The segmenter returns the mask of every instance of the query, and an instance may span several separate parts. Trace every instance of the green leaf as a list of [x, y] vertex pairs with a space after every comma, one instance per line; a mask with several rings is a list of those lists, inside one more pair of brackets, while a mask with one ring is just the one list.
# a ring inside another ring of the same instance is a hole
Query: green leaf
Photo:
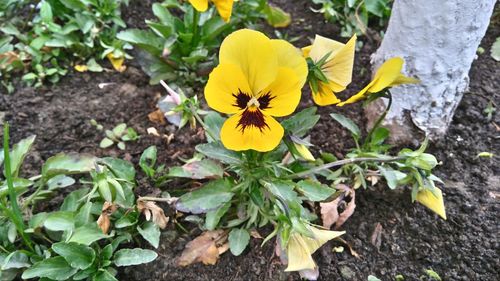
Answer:
[[335, 120], [340, 123], [343, 127], [349, 130], [353, 136], [357, 139], [359, 139], [361, 132], [358, 126], [350, 119], [340, 114], [332, 113], [329, 115]]
[[156, 35], [152, 32], [138, 29], [127, 29], [129, 30], [122, 31], [117, 34], [117, 38], [126, 42], [137, 45], [141, 48], [145, 50], [155, 56], [160, 56], [163, 50], [163, 40]]
[[424, 153], [423, 153], [418, 156], [414, 158], [411, 159], [410, 163], [414, 166], [429, 171], [433, 169], [438, 163], [437, 159], [432, 154]]
[[491, 57], [496, 61], [500, 61], [500, 37], [497, 37], [491, 48], [490, 53], [491, 51]]
[[87, 224], [75, 229], [72, 235], [68, 241], [66, 242], [73, 242], [82, 244], [87, 246], [98, 240], [111, 237], [111, 235], [107, 235], [102, 232], [102, 231], [95, 222], [90, 222], [92, 223]]
[[77, 210], [84, 202], [80, 201], [87, 193], [88, 195], [89, 189], [87, 188], [82, 188], [84, 189], [79, 189], [72, 192], [68, 195], [66, 197], [63, 202], [63, 203], [60, 208], [61, 211], [68, 211], [73, 212]]
[[241, 254], [245, 249], [249, 243], [250, 237], [249, 232], [245, 229], [238, 229], [234, 228], [230, 233], [228, 238], [230, 250], [233, 255], [237, 256]]
[[[11, 172], [12, 177], [14, 178], [18, 177], [20, 168], [26, 156], [31, 148], [33, 143], [34, 143], [36, 136], [33, 135], [20, 141], [13, 146], [10, 152]], [[2, 161], [3, 159], [3, 149], [2, 151]], [[5, 171], [5, 167], [4, 170], [4, 176], [6, 175]]]
[[384, 13], [387, 8], [386, 4], [386, 0], [365, 0], [365, 6], [367, 11], [375, 15], [380, 18], [384, 17]]
[[212, 111], [210, 111], [204, 118], [204, 122], [210, 131], [214, 134], [215, 140], [208, 134], [206, 134], [207, 141], [210, 142], [216, 141], [220, 140], [220, 131], [222, 127], [222, 126], [226, 119], [219, 114], [219, 113]]
[[113, 145], [114, 144], [113, 140], [110, 139], [106, 137], [102, 139], [99, 145], [100, 148], [107, 148]]
[[44, 227], [48, 229], [48, 230], [57, 231], [61, 231], [72, 230], [74, 227], [74, 217], [73, 212], [63, 211], [56, 211], [58, 212], [53, 212], [48, 215], [44, 222]]
[[117, 251], [114, 255], [113, 261], [115, 265], [120, 267], [125, 266], [137, 265], [151, 262], [157, 258], [157, 253], [151, 250], [142, 249], [138, 248], [132, 249], [122, 249]]
[[225, 148], [220, 141], [216, 141], [207, 143], [204, 144], [200, 144], [195, 147], [196, 150], [210, 158], [220, 161], [227, 164], [237, 164], [241, 163], [241, 158], [240, 153], [230, 150]]
[[154, 167], [156, 163], [157, 157], [157, 150], [156, 146], [151, 146], [142, 152], [139, 162], [139, 165], [147, 176], [149, 177], [153, 177], [155, 172]]
[[100, 159], [100, 161], [108, 166], [116, 177], [125, 180], [129, 182], [134, 182], [136, 173], [135, 170], [134, 166], [129, 162], [121, 159], [110, 157], [107, 157]]
[[160, 236], [160, 230], [158, 226], [152, 222], [145, 222], [142, 229], [139, 225], [137, 228], [138, 231], [144, 239], [150, 243], [154, 248], [158, 248], [159, 244]]
[[32, 266], [23, 272], [22, 277], [23, 279], [40, 278], [48, 278], [54, 280], [67, 280], [79, 270], [71, 267], [66, 261], [63, 257], [58, 256], [58, 257], [49, 258], [36, 263]]
[[97, 274], [93, 277], [92, 281], [118, 281], [108, 270], [100, 269]]
[[231, 203], [229, 202], [214, 210], [206, 212], [205, 222], [205, 226], [208, 230], [212, 230], [216, 229], [218, 224], [219, 224], [220, 220], [229, 209], [231, 205]]
[[11, 269], [15, 269], [26, 268], [31, 266], [28, 256], [20, 251], [15, 251], [7, 255], [3, 261], [0, 260], [1, 268], [0, 267], [0, 272], [3, 271]]
[[118, 228], [122, 228], [131, 226], [137, 224], [138, 220], [138, 217], [137, 212], [128, 212], [128, 213], [120, 217], [115, 223], [115, 227]]
[[87, 269], [91, 266], [94, 261], [96, 257], [95, 251], [91, 248], [87, 246], [80, 244], [72, 242], [68, 243], [60, 242], [52, 245], [53, 251], [63, 257], [73, 268], [77, 268], [81, 270]]
[[65, 154], [66, 153], [61, 153], [49, 158], [42, 167], [42, 174], [45, 178], [49, 178], [55, 175], [60, 174], [71, 174], [86, 173], [94, 170], [95, 166], [95, 161], [97, 160], [94, 156], [86, 154], [71, 153]]
[[367, 281], [382, 281], [380, 279], [372, 275], [369, 275]]
[[47, 181], [47, 186], [49, 190], [54, 190], [60, 188], [62, 188], [73, 185], [75, 182], [76, 181], [72, 178], [68, 176], [64, 175], [58, 175], [53, 177]]
[[320, 183], [320, 182], [312, 180], [303, 180], [299, 182], [298, 181], [297, 186], [298, 190], [302, 192], [309, 200], [316, 202], [325, 200], [331, 196], [335, 191], [334, 189], [329, 187], [326, 185]]
[[122, 135], [125, 131], [125, 130], [127, 127], [128, 126], [124, 123], [120, 123], [120, 124], [115, 127], [114, 127], [112, 131], [114, 135], [118, 137]]
[[185, 177], [193, 179], [218, 178], [222, 177], [224, 171], [222, 167], [217, 163], [213, 161], [208, 159], [203, 159], [205, 160], [195, 161], [187, 163], [181, 167], [174, 167], [169, 170], [169, 176], [176, 177]]
[[389, 168], [384, 168], [383, 166], [379, 166], [378, 168], [385, 179], [390, 189], [395, 189], [398, 185], [398, 181], [401, 180], [406, 177], [406, 174], [388, 167]]
[[182, 212], [189, 212], [195, 214], [205, 213], [209, 211], [213, 210], [230, 201], [234, 194], [231, 191], [231, 183], [227, 180], [223, 180], [219, 180], [211, 181], [199, 189], [185, 194], [180, 197], [176, 204], [176, 209]]
[[271, 193], [280, 198], [289, 201], [298, 201], [297, 194], [294, 190], [295, 183], [292, 181], [276, 180], [272, 180], [274, 181], [261, 181], [261, 182]]
[[171, 24], [172, 22], [172, 16], [168, 9], [163, 6], [159, 3], [154, 3], [152, 6], [152, 10], [154, 15], [159, 19], [161, 23], [167, 24]]
[[291, 14], [287, 13], [280, 8], [272, 5], [267, 4], [265, 8], [264, 7], [263, 12], [266, 16], [266, 20], [268, 24], [276, 28], [285, 27], [286, 27], [290, 24], [291, 20]]
[[283, 121], [282, 124], [285, 130], [298, 137], [302, 137], [307, 134], [309, 130], [313, 128], [320, 118], [320, 116], [316, 114], [317, 108], [315, 107], [310, 107], [303, 110], [289, 118]]
[[41, 17], [43, 22], [50, 22], [53, 20], [53, 16], [52, 9], [49, 2], [47, 1], [42, 1], [40, 9], [40, 15]]

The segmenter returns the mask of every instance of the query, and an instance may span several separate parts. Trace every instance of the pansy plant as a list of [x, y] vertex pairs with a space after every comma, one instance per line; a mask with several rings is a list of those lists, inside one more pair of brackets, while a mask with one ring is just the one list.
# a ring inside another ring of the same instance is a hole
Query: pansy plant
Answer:
[[[308, 82], [313, 91], [313, 99], [320, 105], [338, 104], [342, 105], [366, 98], [370, 101], [378, 97], [391, 97], [387, 88], [417, 81], [402, 74], [402, 58], [387, 60], [364, 90], [343, 102], [334, 94], [343, 90], [351, 82], [355, 37], [344, 44], [319, 36], [314, 41], [313, 45], [302, 51], [283, 40], [274, 40], [257, 31], [242, 29], [226, 37], [220, 48], [219, 63], [210, 74], [204, 92], [207, 105], [223, 115], [210, 111], [203, 120], [194, 110], [193, 115], [205, 129], [208, 142], [196, 146], [197, 154], [182, 166], [172, 167], [161, 178], [160, 186], [171, 182], [174, 178], [195, 179], [198, 184], [187, 192], [184, 188], [169, 191], [179, 197], [171, 200], [178, 212], [191, 213], [186, 219], [197, 224], [205, 232], [188, 244], [177, 264], [184, 266], [196, 262], [214, 264], [227, 247], [235, 255], [241, 255], [249, 243], [250, 235], [260, 238], [263, 226], [271, 225], [273, 230], [264, 236], [262, 245], [274, 238], [276, 250], [287, 271], [297, 271], [305, 278], [318, 278], [319, 270], [311, 255], [324, 244], [345, 233], [339, 229], [354, 210], [356, 189], [360, 187], [369, 188], [368, 181], [375, 185], [382, 178], [391, 189], [407, 186], [412, 187], [412, 198], [445, 217], [442, 193], [434, 184], [440, 180], [432, 174], [432, 170], [438, 163], [435, 157], [424, 152], [427, 141], [417, 150], [404, 149], [394, 156], [389, 154], [386, 141], [390, 131], [379, 126], [385, 113], [365, 137], [354, 122], [339, 114], [332, 114], [333, 119], [351, 132], [357, 147], [349, 150], [340, 161], [330, 153], [311, 153], [308, 133], [320, 119], [314, 106], [293, 114], [299, 104], [303, 85]], [[201, 249], [214, 249], [208, 253]]]

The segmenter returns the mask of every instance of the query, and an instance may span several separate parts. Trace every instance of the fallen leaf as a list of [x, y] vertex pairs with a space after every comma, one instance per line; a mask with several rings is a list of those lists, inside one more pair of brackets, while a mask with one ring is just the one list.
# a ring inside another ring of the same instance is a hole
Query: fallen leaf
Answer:
[[259, 239], [263, 239], [263, 238], [257, 230], [253, 229], [250, 231], [250, 235], [254, 238]]
[[352, 256], [354, 256], [356, 258], [360, 258], [360, 256], [349, 243], [345, 240], [341, 238], [337, 238], [337, 240], [344, 244], [349, 250]]
[[160, 135], [157, 130], [157, 129], [153, 127], [149, 127], [148, 129], [147, 127], [147, 131], [148, 135], [151, 135], [159, 137]]
[[381, 245], [382, 233], [383, 228], [381, 224], [379, 223], [377, 223], [373, 232], [370, 239], [371, 244], [377, 248], [378, 251]]
[[163, 209], [161, 207], [157, 206], [155, 202], [151, 201], [137, 200], [137, 208], [145, 217], [147, 221], [151, 221], [162, 229], [166, 228], [169, 218], [165, 216]]
[[117, 206], [115, 204], [108, 202], [104, 202], [101, 213], [97, 221], [97, 224], [104, 234], [108, 234], [111, 223], [110, 220], [110, 216], [117, 210]]
[[194, 263], [201, 262], [206, 265], [214, 265], [217, 261], [221, 253], [225, 252], [229, 248], [228, 243], [226, 243], [228, 235], [226, 231], [222, 230], [215, 230], [213, 231], [208, 231], [204, 232], [193, 240], [188, 243], [185, 248], [181, 255], [177, 261], [177, 265], [182, 266], [186, 266], [190, 265]]
[[165, 117], [161, 110], [158, 109], [148, 114], [148, 117], [151, 122], [156, 123], [161, 125], [165, 125], [166, 124]]
[[[336, 187], [342, 191], [341, 195], [332, 201], [324, 203], [320, 203], [320, 210], [324, 228], [330, 229], [332, 225], [336, 224], [335, 225], [334, 229], [337, 229], [341, 227], [353, 213], [356, 207], [355, 202], [355, 190], [348, 187], [344, 185], [339, 185]], [[339, 209], [343, 209], [344, 210], [339, 212]]]
[[7, 58], [5, 62], [4, 60], [4, 64], [0, 65], [2, 67], [0, 67], [1, 69], [4, 65], [8, 65], [13, 63], [14, 61], [19, 60], [19, 56], [16, 52], [12, 51], [8, 51], [10, 52], [1, 53], [0, 56], [0, 61], [5, 59], [6, 58]]
[[113, 55], [113, 53], [110, 53], [106, 56], [111, 63], [114, 69], [118, 71], [118, 72], [122, 72], [126, 70], [126, 66], [123, 65], [125, 58], [123, 57], [118, 57], [118, 58]]

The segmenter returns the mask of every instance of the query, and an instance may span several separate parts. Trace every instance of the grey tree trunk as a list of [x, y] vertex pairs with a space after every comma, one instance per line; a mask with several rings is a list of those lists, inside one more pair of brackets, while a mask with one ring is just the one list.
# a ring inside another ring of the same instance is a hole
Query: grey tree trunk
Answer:
[[[440, 138], [445, 134], [454, 112], [469, 84], [468, 73], [481, 40], [485, 34], [496, 0], [395, 0], [387, 31], [380, 47], [372, 56], [372, 65], [374, 69], [378, 68], [382, 62], [391, 57], [399, 56], [405, 59], [404, 71], [408, 76], [415, 77], [421, 80], [420, 84], [397, 87], [391, 90], [393, 97], [393, 106], [386, 118], [384, 125], [391, 129], [393, 141], [398, 142], [411, 142], [422, 132], [432, 139]], [[385, 106], [384, 101], [379, 100], [365, 109], [369, 120], [375, 120]]]

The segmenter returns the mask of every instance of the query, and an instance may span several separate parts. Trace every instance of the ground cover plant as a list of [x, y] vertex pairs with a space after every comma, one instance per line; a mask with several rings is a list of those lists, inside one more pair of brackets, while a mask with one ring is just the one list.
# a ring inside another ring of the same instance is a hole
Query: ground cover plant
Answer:
[[[365, 67], [373, 50], [369, 39], [360, 47], [358, 36], [324, 27], [309, 0], [286, 6], [282, 1], [197, 1], [130, 2], [131, 8], [122, 10], [129, 29], [116, 33], [120, 43], [124, 34], [142, 37], [144, 31], [156, 40], [169, 28], [158, 14], [189, 27], [181, 32], [176, 25], [162, 45], [173, 38], [171, 48], [157, 48], [161, 53], [150, 53], [147, 46], [129, 41], [135, 48], [125, 70], [122, 60], [111, 60], [121, 72], [107, 72], [96, 57], [69, 63], [69, 75], [52, 87], [33, 88], [22, 86], [12, 95], [0, 97], [0, 121], [3, 125], [4, 150], [0, 150], [0, 166], [5, 171], [0, 177], [0, 279], [85, 280], [195, 279], [276, 280], [297, 279], [386, 280], [493, 279], [495, 251], [492, 216], [495, 179], [496, 147], [490, 135], [497, 120], [495, 99], [470, 94], [458, 113], [459, 118], [446, 141], [430, 143], [422, 137], [410, 148], [390, 145], [390, 133], [381, 123], [392, 105], [391, 89], [419, 83], [418, 79], [401, 74], [405, 63], [400, 57], [389, 58], [369, 76]], [[196, 45], [185, 41], [194, 26], [199, 33], [211, 19], [225, 27], [207, 48], [202, 40]], [[370, 121], [374, 125], [366, 129], [361, 107], [382, 99], [388, 106]], [[208, 50], [206, 56], [190, 64], [180, 53], [191, 48]], [[277, 31], [269, 27], [289, 24], [288, 11], [302, 25]], [[484, 79], [471, 86], [482, 94], [496, 84]], [[483, 120], [490, 131], [463, 128], [476, 119]], [[25, 2], [7, 3], [4, 14], [10, 14]], [[159, 59], [157, 76], [147, 70]], [[481, 226], [468, 224], [469, 217], [484, 222]], [[492, 73], [492, 67], [481, 66], [481, 73]], [[12, 124], [12, 143], [6, 120]], [[463, 150], [464, 139], [473, 149]], [[486, 59], [477, 50], [482, 63], [491, 61]], [[439, 216], [434, 216], [419, 205], [423, 205]], [[160, 70], [164, 63], [174, 68]], [[442, 248], [452, 253], [443, 257]], [[173, 65], [169, 58], [180, 58]], [[455, 169], [446, 165], [453, 160]], [[485, 190], [473, 193], [478, 186]]]

